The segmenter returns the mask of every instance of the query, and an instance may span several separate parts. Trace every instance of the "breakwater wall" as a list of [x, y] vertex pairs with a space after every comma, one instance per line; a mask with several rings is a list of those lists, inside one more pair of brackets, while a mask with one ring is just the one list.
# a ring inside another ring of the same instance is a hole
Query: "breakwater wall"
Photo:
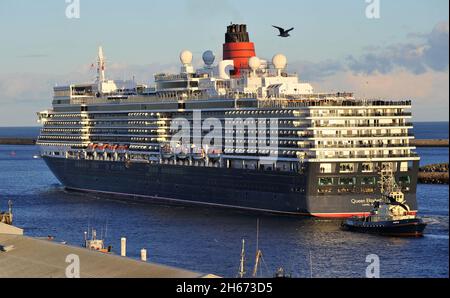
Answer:
[[429, 165], [424, 166], [419, 169], [418, 182], [424, 184], [449, 184], [449, 167], [448, 163], [443, 163], [439, 164], [435, 164]]
[[447, 139], [415, 139], [411, 140], [411, 145], [418, 147], [448, 147], [449, 145], [449, 140]]
[[0, 145], [35, 145], [36, 141], [35, 139], [31, 138], [0, 138]]

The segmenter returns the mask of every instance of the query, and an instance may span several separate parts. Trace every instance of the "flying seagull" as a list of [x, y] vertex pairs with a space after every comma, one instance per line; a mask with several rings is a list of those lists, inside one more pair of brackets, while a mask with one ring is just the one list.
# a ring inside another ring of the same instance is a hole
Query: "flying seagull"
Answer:
[[290, 36], [289, 32], [295, 29], [293, 28], [292, 28], [288, 30], [286, 30], [280, 27], [272, 25], [275, 28], [279, 30], [280, 34], [277, 36], [284, 37], [288, 37]]

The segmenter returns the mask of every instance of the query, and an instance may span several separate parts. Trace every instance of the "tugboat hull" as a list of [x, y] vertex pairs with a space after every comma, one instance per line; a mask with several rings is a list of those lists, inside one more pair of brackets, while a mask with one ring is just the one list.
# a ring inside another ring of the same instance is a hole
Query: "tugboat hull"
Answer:
[[419, 237], [423, 236], [423, 232], [427, 224], [422, 221], [423, 220], [417, 218], [413, 219], [407, 219], [391, 221], [384, 221], [374, 222], [364, 221], [364, 219], [352, 219], [347, 220], [343, 222], [342, 226], [344, 230], [363, 233], [369, 233], [383, 235], [387, 236], [410, 237]]

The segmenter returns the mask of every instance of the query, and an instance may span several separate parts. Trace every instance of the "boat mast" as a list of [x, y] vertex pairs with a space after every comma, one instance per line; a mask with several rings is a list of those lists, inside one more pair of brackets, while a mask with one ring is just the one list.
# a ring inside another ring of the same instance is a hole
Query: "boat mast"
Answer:
[[262, 254], [261, 250], [257, 250], [256, 255], [255, 264], [252, 276], [255, 277], [257, 277], [257, 273], [259, 268], [259, 264], [261, 260], [262, 256]]
[[240, 267], [238, 274], [239, 277], [242, 278], [245, 276], [245, 241], [246, 240], [242, 239], [242, 248], [241, 252]]
[[259, 217], [257, 220], [257, 229], [256, 246], [256, 251], [255, 264], [252, 277], [256, 277], [257, 276], [258, 268], [259, 268], [259, 264], [261, 260], [262, 256], [262, 252], [259, 248]]

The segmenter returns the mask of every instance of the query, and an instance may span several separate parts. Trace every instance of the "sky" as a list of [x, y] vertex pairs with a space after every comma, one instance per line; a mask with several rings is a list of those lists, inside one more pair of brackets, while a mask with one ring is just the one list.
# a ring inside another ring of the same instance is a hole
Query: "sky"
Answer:
[[[51, 107], [52, 86], [94, 80], [95, 72], [89, 67], [96, 59], [97, 46], [103, 46], [107, 62], [107, 76], [111, 79], [135, 78], [144, 83], [152, 83], [153, 73], [162, 71], [175, 72], [179, 69], [179, 52], [184, 49], [192, 50], [196, 64], [200, 65], [202, 52], [211, 49], [220, 58], [226, 27], [230, 22], [247, 24], [251, 40], [255, 42], [257, 55], [268, 60], [276, 53], [284, 53], [288, 59], [288, 69], [299, 74], [300, 80], [310, 82], [318, 92], [354, 91], [357, 97], [369, 98], [413, 99], [413, 121], [449, 121], [449, 0], [443, 0], [246, 0], [57, 0], [0, 0], [0, 126], [36, 126], [36, 112]], [[294, 28], [290, 38], [280, 38], [272, 25]], [[67, 18], [66, 9], [75, 1], [79, 1], [79, 18]], [[371, 14], [376, 18], [368, 18], [367, 9], [376, 7], [379, 2], [379, 15]]]

